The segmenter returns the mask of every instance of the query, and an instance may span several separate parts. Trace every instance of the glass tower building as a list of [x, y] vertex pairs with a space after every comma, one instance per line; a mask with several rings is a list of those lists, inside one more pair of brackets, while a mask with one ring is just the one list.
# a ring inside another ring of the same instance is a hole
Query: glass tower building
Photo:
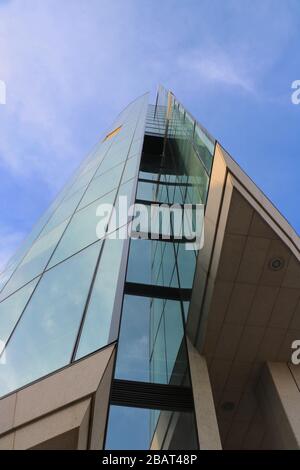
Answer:
[[[148, 94], [141, 96], [121, 112], [102, 140], [91, 152], [39, 221], [0, 276], [0, 448], [163, 449], [278, 448], [286, 445], [297, 449], [300, 429], [289, 420], [290, 441], [286, 444], [274, 432], [272, 421], [287, 406], [282, 396], [273, 410], [265, 394], [278, 394], [280, 379], [300, 381], [294, 366], [283, 368], [290, 359], [290, 344], [299, 331], [299, 237], [278, 212], [219, 144], [188, 112], [171, 92], [160, 87], [155, 104], [148, 104]], [[201, 208], [201, 246], [194, 243], [197, 226], [196, 208]], [[275, 362], [284, 369], [279, 371], [271, 365]], [[143, 208], [144, 219], [136, 218]], [[183, 209], [189, 209], [189, 217], [185, 217]], [[132, 204], [134, 212], [126, 210]]]

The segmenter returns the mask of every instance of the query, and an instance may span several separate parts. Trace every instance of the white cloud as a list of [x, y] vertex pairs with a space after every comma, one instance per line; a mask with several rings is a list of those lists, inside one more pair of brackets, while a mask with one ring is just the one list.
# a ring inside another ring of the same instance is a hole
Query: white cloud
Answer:
[[275, 0], [259, 0], [243, 1], [229, 0], [221, 5], [217, 2], [204, 2], [202, 6], [202, 15], [201, 28], [199, 28], [199, 40], [193, 42], [183, 51], [178, 50], [177, 59], [180, 72], [177, 77], [189, 77], [189, 83], [200, 90], [203, 86], [215, 89], [224, 84], [222, 90], [225, 94], [230, 88], [239, 89], [254, 96], [267, 99], [269, 81], [265, 78], [281, 59], [286, 49], [290, 43], [297, 28], [297, 21], [295, 15], [296, 2], [279, 2]]
[[[15, 0], [1, 7], [0, 40], [1, 78], [7, 83], [7, 104], [2, 111], [3, 120], [2, 135], [0, 142], [0, 162], [12, 171], [21, 175], [36, 173], [36, 177], [44, 180], [48, 185], [56, 188], [63, 180], [69, 169], [84, 156], [80, 130], [80, 112], [86, 113], [90, 106], [94, 112], [98, 104], [99, 110], [98, 118], [100, 123], [109, 123], [102, 110], [116, 110], [121, 87], [117, 86], [119, 75], [114, 76], [114, 60], [119, 66], [125, 48], [120, 38], [120, 24], [114, 21], [114, 16], [117, 5], [104, 0], [100, 9], [97, 0], [91, 0], [86, 8], [86, 2], [65, 0], [64, 5], [60, 2], [46, 1]], [[88, 126], [88, 114], [82, 117], [82, 126]], [[105, 91], [115, 85], [114, 94], [108, 95]], [[121, 15], [126, 22], [126, 8]], [[97, 125], [93, 116], [92, 127]], [[90, 141], [90, 148], [96, 142]]]
[[224, 54], [220, 53], [207, 55], [207, 51], [203, 54], [201, 51], [198, 53], [192, 51], [191, 53], [179, 58], [179, 64], [180, 66], [194, 75], [194, 79], [209, 85], [215, 86], [219, 84], [224, 84], [229, 86], [238, 87], [247, 92], [254, 93], [255, 90], [254, 79], [247, 71], [244, 65], [238, 61], [236, 63]]
[[[82, 158], [86, 150], [92, 146], [122, 107], [137, 96], [161, 83], [172, 89], [179, 99], [185, 96], [199, 96], [199, 101], [208, 100], [212, 109], [215, 105], [213, 92], [221, 88], [224, 94], [229, 90], [240, 90], [253, 98], [259, 96], [261, 83], [282, 55], [289, 42], [295, 28], [293, 2], [259, 1], [211, 1], [194, 2], [192, 7], [180, 1], [178, 8], [172, 8], [174, 0], [161, 2], [159, 19], [155, 2], [123, 0], [13, 0], [0, 2], [0, 79], [5, 81], [7, 89], [7, 104], [0, 107], [1, 130], [0, 149], [0, 176], [4, 166], [5, 175], [13, 175], [13, 184], [19, 183], [20, 189], [25, 178], [36, 184], [46, 193], [55, 193]], [[1, 244], [0, 258], [6, 259], [5, 245]], [[5, 231], [9, 239], [10, 228]]]
[[218, 8], [211, 8], [211, 2], [201, 2], [201, 19], [193, 8], [170, 9], [171, 2], [162, 2], [161, 15], [169, 13], [170, 17], [163, 25], [156, 21], [157, 9], [152, 3], [136, 1], [85, 0], [14, 0], [1, 3], [0, 42], [0, 78], [7, 83], [7, 105], [1, 109], [0, 163], [24, 179], [29, 173], [55, 191], [83, 156], [84, 151], [92, 145], [122, 106], [135, 97], [160, 83], [170, 86], [176, 94], [186, 93], [187, 83], [200, 91], [205, 86], [217, 87], [222, 84], [255, 94], [260, 78], [271, 68], [292, 33], [293, 19], [289, 9], [277, 8], [278, 14], [270, 16], [270, 9], [258, 2], [248, 2], [241, 9], [240, 2], [229, 1]]

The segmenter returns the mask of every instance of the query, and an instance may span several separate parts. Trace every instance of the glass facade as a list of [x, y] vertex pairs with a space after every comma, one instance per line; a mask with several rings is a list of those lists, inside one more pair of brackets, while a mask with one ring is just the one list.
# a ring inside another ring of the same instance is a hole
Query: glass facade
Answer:
[[18, 388], [62, 367], [70, 362], [85, 302], [95, 266], [99, 247], [98, 243], [51, 269], [43, 275], [16, 326], [5, 348], [5, 356], [4, 373], [1, 378], [0, 386], [2, 395]]
[[9, 263], [0, 278], [0, 397], [5, 395], [69, 364], [73, 361], [95, 351], [117, 338], [110, 334], [110, 327], [115, 313], [113, 308], [123, 249], [124, 240], [98, 239], [96, 231], [98, 219], [96, 210], [100, 202], [115, 204], [117, 194], [125, 193], [130, 197], [134, 188], [134, 176], [138, 167], [143, 139], [148, 97], [144, 95], [129, 105], [119, 116], [109, 131], [110, 136], [96, 146], [80, 166], [76, 173], [38, 223], [23, 245]]
[[[197, 449], [198, 443], [185, 333], [185, 329], [197, 258], [197, 249], [193, 236], [196, 220], [196, 205], [205, 206], [214, 149], [214, 140], [186, 111], [172, 94], [161, 89], [155, 105], [148, 105], [148, 95], [144, 95], [129, 105], [119, 116], [100, 142], [85, 159], [74, 176], [61, 192], [0, 276], [0, 397], [10, 393], [64, 367], [112, 343], [118, 344], [106, 436], [106, 449]], [[136, 222], [122, 209], [121, 198], [127, 196], [128, 204], [135, 203], [136, 211], [141, 203], [146, 210], [146, 219]], [[103, 220], [98, 210], [103, 203], [109, 208]], [[189, 205], [191, 218], [182, 215], [182, 205]], [[97, 228], [100, 220], [105, 229], [100, 237]], [[123, 236], [129, 229], [133, 233], [130, 240]], [[107, 237], [108, 232], [116, 235], [115, 239]], [[114, 389], [123, 391], [114, 396]]]
[[[194, 449], [198, 447], [192, 399], [188, 411], [180, 409], [180, 397], [191, 391], [188, 358], [185, 336], [185, 323], [188, 315], [189, 301], [193, 284], [197, 255], [194, 242], [190, 237], [194, 229], [193, 211], [197, 204], [205, 206], [214, 149], [214, 142], [181, 106], [171, 94], [167, 95], [162, 89], [155, 106], [149, 105], [146, 122], [146, 130], [136, 193], [136, 205], [143, 204], [148, 208], [147, 223], [143, 225], [144, 221], [132, 226], [135, 238], [131, 239], [129, 252], [115, 374], [115, 380], [124, 387], [125, 394], [131, 387], [138, 387], [144, 395], [144, 405], [133, 403], [131, 407], [120, 399], [111, 401], [106, 442], [106, 449], [158, 449]], [[191, 207], [192, 218], [184, 220], [180, 215], [181, 206], [187, 204]], [[171, 406], [162, 406], [162, 397], [153, 402], [153, 396], [162, 396], [165, 392]], [[151, 239], [146, 231], [151, 220]], [[160, 209], [160, 213], [153, 211], [153, 203]], [[171, 400], [174, 392], [178, 399]]]
[[[177, 412], [157, 410], [152, 410], [145, 408], [139, 408], [111, 406], [106, 448], [109, 450], [141, 450], [148, 449], [179, 450], [192, 450], [197, 448], [195, 424], [192, 412]], [[161, 432], [155, 432], [155, 426], [159, 426]], [[127, 431], [132, 429], [132, 433]]]

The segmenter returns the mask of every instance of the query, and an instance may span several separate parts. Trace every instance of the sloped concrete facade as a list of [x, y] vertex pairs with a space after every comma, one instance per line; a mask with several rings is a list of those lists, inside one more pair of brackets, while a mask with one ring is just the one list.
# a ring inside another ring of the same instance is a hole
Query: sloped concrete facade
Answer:
[[111, 345], [88, 357], [23, 389], [0, 400], [0, 449], [14, 449], [18, 450], [33, 449], [101, 449], [103, 445], [105, 426], [108, 408], [110, 389], [115, 352], [115, 346]]
[[[300, 338], [300, 268], [299, 237], [283, 217], [239, 167], [221, 146], [217, 143], [205, 216], [205, 247], [199, 254], [188, 325], [188, 335], [199, 352], [207, 362], [223, 449], [252, 449], [276, 447], [274, 439], [270, 439], [269, 432], [270, 427], [265, 418], [256, 394], [256, 388], [262, 376], [265, 364], [272, 361], [285, 368], [291, 360], [293, 341]], [[273, 260], [281, 262], [280, 269], [272, 269]], [[295, 400], [290, 404], [296, 414], [299, 404]], [[299, 366], [293, 366], [298, 375]], [[293, 448], [298, 448], [295, 440]]]

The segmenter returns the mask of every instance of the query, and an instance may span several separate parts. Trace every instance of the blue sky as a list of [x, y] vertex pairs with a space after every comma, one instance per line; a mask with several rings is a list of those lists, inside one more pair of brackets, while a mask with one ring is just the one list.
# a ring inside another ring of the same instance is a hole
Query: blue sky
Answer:
[[159, 82], [170, 89], [191, 112], [225, 147], [299, 232], [300, 228], [299, 206], [300, 166], [300, 107], [291, 103], [291, 83], [300, 77], [300, 0], [42, 0], [0, 0], [0, 79], [7, 83], [7, 105], [0, 105], [0, 269], [89, 150], [94, 145], [117, 114], [129, 101], [148, 90], [154, 94]]

